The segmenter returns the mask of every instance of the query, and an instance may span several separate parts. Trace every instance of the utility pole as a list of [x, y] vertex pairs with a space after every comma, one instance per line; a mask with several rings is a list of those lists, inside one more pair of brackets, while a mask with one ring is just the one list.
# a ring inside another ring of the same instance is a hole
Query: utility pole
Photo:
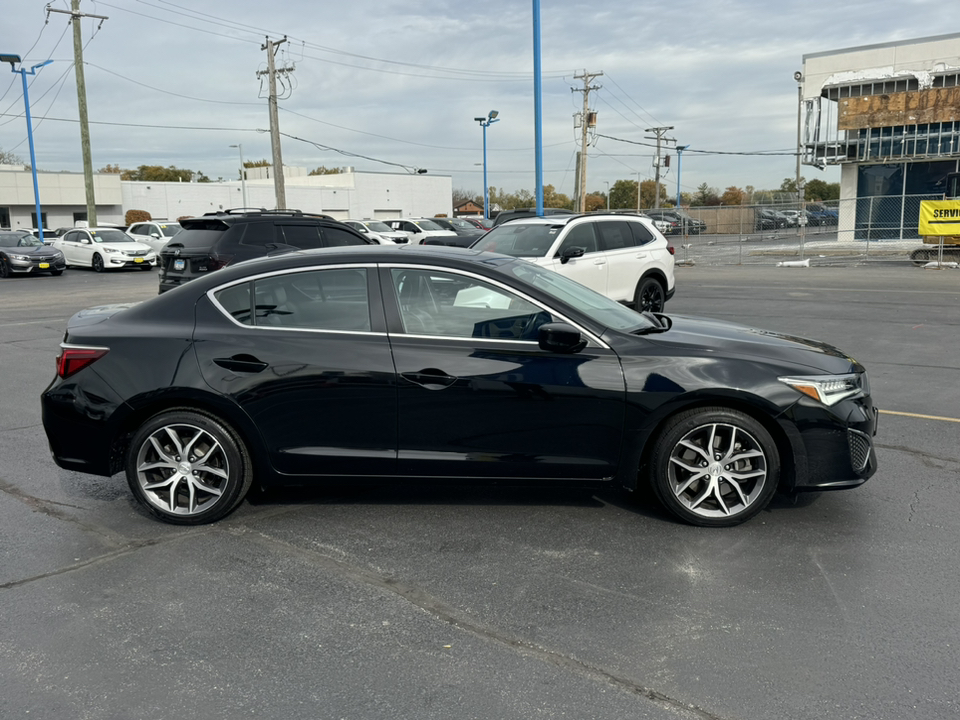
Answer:
[[277, 108], [276, 74], [292, 72], [294, 68], [290, 66], [278, 69], [275, 65], [275, 55], [277, 47], [288, 40], [286, 36], [281, 40], [275, 43], [268, 37], [265, 44], [260, 49], [267, 51], [268, 71], [257, 71], [257, 77], [268, 74], [269, 86], [268, 96], [273, 170], [277, 209], [286, 209], [285, 190], [280, 138]]
[[670, 142], [676, 142], [671, 138], [665, 138], [664, 136], [667, 131], [674, 129], [673, 125], [646, 129], [646, 132], [651, 132], [655, 133], [655, 137], [646, 137], [646, 139], [655, 139], [657, 143], [656, 149], [655, 166], [655, 199], [654, 208], [660, 208], [660, 188], [661, 144], [663, 141]]
[[94, 228], [97, 224], [96, 204], [94, 186], [89, 128], [83, 62], [83, 49], [80, 23], [80, 19], [85, 17], [98, 18], [102, 22], [109, 18], [105, 16], [80, 13], [78, 0], [72, 0], [70, 11], [56, 9], [48, 5], [46, 9], [50, 12], [64, 13], [71, 15], [73, 26], [74, 61], [78, 100], [78, 106], [81, 136], [81, 143], [88, 225]]
[[571, 88], [571, 92], [583, 92], [583, 108], [581, 118], [581, 144], [578, 180], [578, 190], [577, 207], [579, 212], [585, 212], [587, 151], [588, 133], [590, 113], [588, 107], [588, 98], [591, 90], [598, 90], [602, 86], [596, 85], [592, 86], [588, 84], [595, 78], [603, 75], [603, 72], [593, 73], [588, 73], [585, 69], [582, 74], [575, 75], [573, 79], [583, 79], [584, 88]]

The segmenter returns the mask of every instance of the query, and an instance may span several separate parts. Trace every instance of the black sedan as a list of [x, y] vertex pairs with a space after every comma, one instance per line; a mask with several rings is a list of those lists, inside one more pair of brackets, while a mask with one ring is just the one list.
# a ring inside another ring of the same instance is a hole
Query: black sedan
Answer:
[[32, 235], [18, 232], [0, 232], [0, 277], [7, 278], [17, 274], [30, 274], [47, 273], [58, 276], [62, 274], [66, 266], [63, 254], [58, 250], [46, 245], [38, 238]]
[[788, 492], [856, 487], [875, 473], [875, 414], [864, 367], [838, 350], [822, 343], [712, 320], [637, 313], [545, 268], [512, 257], [441, 246], [372, 246], [301, 251], [239, 263], [140, 304], [87, 309], [72, 317], [65, 332], [56, 376], [42, 396], [43, 422], [55, 461], [62, 468], [108, 476], [124, 469], [132, 492], [149, 512], [168, 523], [197, 524], [222, 518], [239, 504], [251, 486], [306, 485], [328, 480], [540, 483], [556, 485], [651, 485], [664, 506], [686, 522], [707, 526], [735, 525], [762, 511], [778, 488]]

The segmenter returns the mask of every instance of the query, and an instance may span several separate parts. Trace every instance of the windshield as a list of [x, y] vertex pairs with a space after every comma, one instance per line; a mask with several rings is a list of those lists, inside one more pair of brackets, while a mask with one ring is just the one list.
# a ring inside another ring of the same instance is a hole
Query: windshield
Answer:
[[423, 220], [418, 220], [414, 223], [422, 229], [429, 231], [441, 231], [444, 229], [432, 221], [425, 219], [421, 219]]
[[602, 295], [562, 275], [529, 262], [518, 262], [510, 265], [506, 268], [508, 272], [567, 304], [604, 326], [616, 330], [628, 332], [657, 327], [650, 319], [621, 304]]
[[370, 230], [379, 233], [384, 233], [395, 232], [389, 226], [382, 222], [375, 221], [361, 223], [364, 225]]
[[557, 237], [562, 227], [539, 222], [530, 224], [522, 223], [503, 224], [487, 232], [473, 247], [477, 250], [495, 252], [516, 257], [544, 257], [549, 251]]
[[94, 242], [100, 243], [135, 242], [135, 240], [124, 232], [119, 230], [109, 229], [102, 230], [89, 230]]
[[162, 234], [165, 237], [172, 237], [181, 230], [181, 226], [177, 223], [173, 223], [171, 224], [163, 224], [159, 226]]
[[0, 247], [38, 247], [44, 245], [38, 238], [32, 235], [23, 235], [15, 233], [0, 233]]

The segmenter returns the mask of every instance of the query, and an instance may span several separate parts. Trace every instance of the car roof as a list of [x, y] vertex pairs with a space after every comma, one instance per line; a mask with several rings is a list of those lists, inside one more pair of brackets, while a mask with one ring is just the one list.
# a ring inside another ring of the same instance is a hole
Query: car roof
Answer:
[[553, 226], [564, 225], [577, 220], [584, 219], [592, 220], [605, 218], [615, 220], [629, 220], [650, 221], [652, 219], [642, 214], [618, 212], [608, 212], [604, 211], [580, 214], [561, 214], [544, 216], [520, 217], [501, 224], [498, 228], [507, 225], [544, 224]]

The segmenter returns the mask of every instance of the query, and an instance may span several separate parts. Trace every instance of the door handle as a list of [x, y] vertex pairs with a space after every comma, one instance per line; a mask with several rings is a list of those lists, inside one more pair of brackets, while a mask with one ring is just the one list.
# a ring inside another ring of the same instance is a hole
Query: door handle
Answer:
[[450, 387], [457, 381], [456, 377], [448, 375], [442, 371], [434, 368], [429, 368], [417, 372], [401, 373], [401, 377], [410, 382], [421, 386], [429, 390], [441, 390]]
[[595, 265], [601, 265], [606, 264], [606, 260], [604, 259], [598, 258], [593, 261]]
[[234, 372], [251, 373], [259, 373], [268, 367], [268, 364], [259, 360], [251, 355], [241, 354], [228, 358], [217, 358], [212, 361], [219, 366]]

